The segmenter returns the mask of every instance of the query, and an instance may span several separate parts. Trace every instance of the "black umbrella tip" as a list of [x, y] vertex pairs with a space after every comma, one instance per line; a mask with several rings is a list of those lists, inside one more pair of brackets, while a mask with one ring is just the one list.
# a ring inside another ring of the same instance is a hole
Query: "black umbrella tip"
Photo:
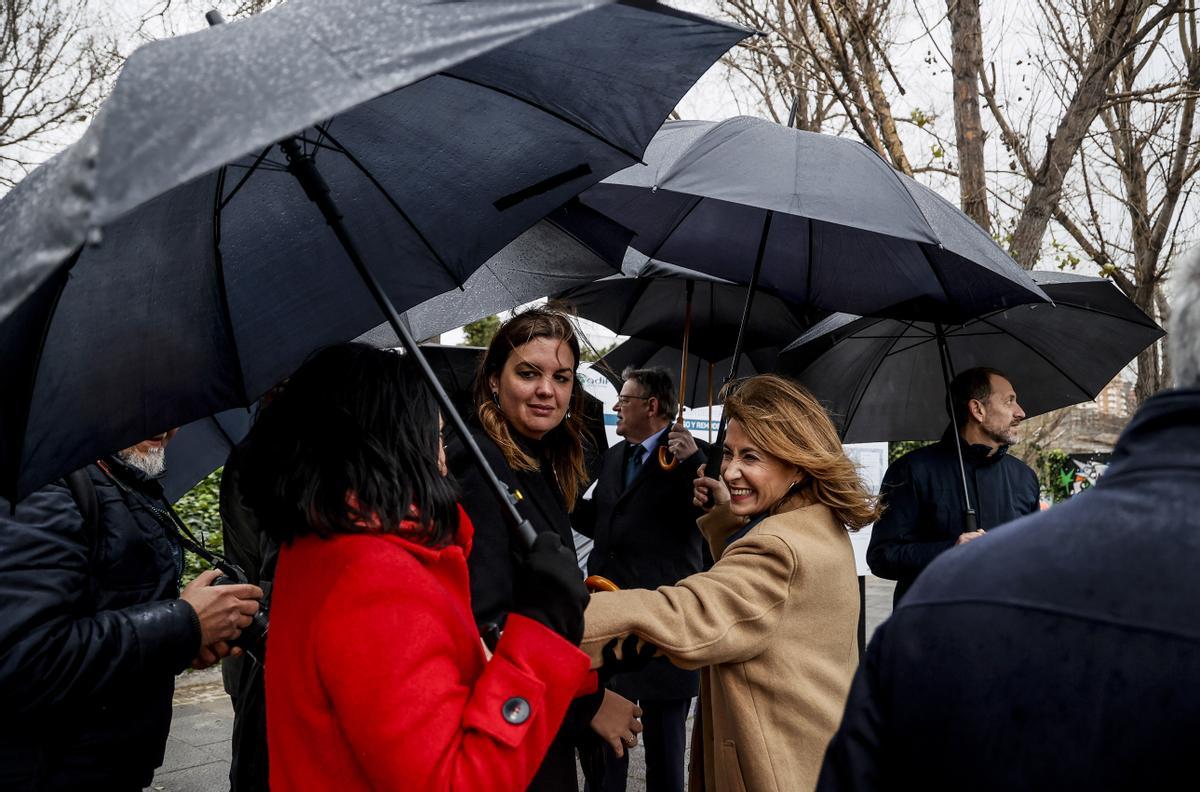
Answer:
[[225, 19], [223, 15], [219, 10], [213, 9], [205, 13], [205, 18], [209, 26], [212, 27], [219, 25], [225, 24]]

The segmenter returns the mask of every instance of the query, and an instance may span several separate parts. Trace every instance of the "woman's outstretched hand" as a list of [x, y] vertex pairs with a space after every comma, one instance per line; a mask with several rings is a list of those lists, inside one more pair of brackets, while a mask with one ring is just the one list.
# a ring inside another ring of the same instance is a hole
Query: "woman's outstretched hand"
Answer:
[[694, 491], [693, 504], [709, 511], [715, 506], [727, 505], [730, 501], [730, 494], [728, 489], [720, 479], [707, 478], [704, 474], [704, 467], [700, 466], [697, 471], [697, 478], [693, 481]]

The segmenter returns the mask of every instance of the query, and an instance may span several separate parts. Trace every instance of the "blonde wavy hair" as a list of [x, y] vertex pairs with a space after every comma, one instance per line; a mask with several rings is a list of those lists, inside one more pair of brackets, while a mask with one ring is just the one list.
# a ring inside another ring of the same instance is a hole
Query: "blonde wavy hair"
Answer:
[[875, 521], [881, 512], [878, 502], [865, 486], [854, 463], [845, 454], [839, 437], [826, 411], [809, 392], [797, 384], [780, 376], [767, 374], [756, 376], [731, 384], [725, 397], [724, 414], [729, 420], [736, 420], [751, 442], [761, 450], [800, 469], [804, 477], [790, 493], [803, 496], [808, 502], [823, 504], [831, 509], [837, 519], [853, 532]]
[[[512, 351], [535, 338], [550, 338], [568, 344], [574, 359], [573, 368], [577, 369], [580, 361], [579, 338], [569, 316], [561, 311], [540, 307], [534, 307], [513, 316], [499, 328], [488, 347], [477, 371], [473, 393], [477, 416], [484, 431], [497, 445], [512, 470], [539, 471], [541, 464], [521, 448], [513, 438], [511, 426], [492, 396], [489, 380], [493, 375], [499, 376]], [[575, 379], [564, 420], [544, 436], [543, 441], [561, 493], [570, 512], [586, 487], [589, 477], [586, 466], [584, 446], [587, 442], [583, 424], [584, 404], [583, 386]]]

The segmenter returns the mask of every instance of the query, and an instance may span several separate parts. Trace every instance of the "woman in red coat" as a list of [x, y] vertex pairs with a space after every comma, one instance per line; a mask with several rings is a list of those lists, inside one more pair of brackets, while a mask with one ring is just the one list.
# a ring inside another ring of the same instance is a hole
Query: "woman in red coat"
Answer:
[[520, 602], [490, 660], [486, 655], [471, 614], [466, 560], [473, 531], [446, 478], [437, 408], [411, 361], [395, 353], [346, 344], [320, 352], [300, 368], [255, 424], [243, 470], [244, 498], [281, 547], [272, 598], [266, 682], [270, 777], [272, 789], [521, 790], [532, 779], [574, 695], [596, 679], [588, 677], [588, 659], [578, 648], [586, 599], [573, 554], [556, 536], [541, 537], [523, 561], [516, 598]]

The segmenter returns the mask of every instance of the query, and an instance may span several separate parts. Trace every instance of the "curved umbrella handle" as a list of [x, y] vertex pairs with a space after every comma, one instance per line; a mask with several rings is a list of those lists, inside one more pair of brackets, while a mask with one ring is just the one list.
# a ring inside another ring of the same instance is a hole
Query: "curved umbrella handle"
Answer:
[[590, 592], [613, 592], [621, 590], [618, 585], [603, 576], [593, 575], [586, 578], [585, 585]]

